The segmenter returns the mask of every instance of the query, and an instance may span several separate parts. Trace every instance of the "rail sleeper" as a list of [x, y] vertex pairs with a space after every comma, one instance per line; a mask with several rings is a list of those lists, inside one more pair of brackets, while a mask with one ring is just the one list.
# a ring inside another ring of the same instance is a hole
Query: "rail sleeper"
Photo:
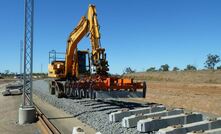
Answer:
[[218, 120], [212, 121], [206, 120], [198, 122], [187, 124], [184, 125], [180, 127], [176, 128], [177, 127], [172, 127], [172, 126], [162, 129], [161, 129], [156, 133], [159, 134], [178, 134], [176, 133], [182, 134], [186, 134], [188, 132], [203, 130], [207, 130], [219, 128], [221, 127], [221, 118], [216, 119]]
[[165, 110], [159, 112], [155, 112], [142, 115], [133, 115], [126, 117], [123, 118], [122, 122], [122, 126], [128, 128], [132, 127], [136, 127], [137, 126], [137, 122], [140, 120], [152, 117], [163, 116], [175, 115], [183, 113], [185, 111], [182, 109], [176, 109], [172, 110], [169, 110], [171, 111]]
[[185, 124], [191, 123], [199, 121], [202, 121], [203, 118], [202, 114], [198, 113], [194, 113], [190, 114], [183, 114], [168, 116], [162, 117], [157, 119], [151, 118], [146, 119], [144, 120], [140, 120], [137, 124], [137, 130], [141, 132], [147, 132], [159, 130], [159, 129], [167, 127], [172, 125]]
[[109, 121], [112, 122], [117, 122], [121, 121], [124, 117], [130, 116], [134, 114], [145, 114], [149, 113], [154, 112], [162, 111], [166, 109], [166, 107], [162, 105], [158, 105], [160, 106], [149, 107], [136, 109], [124, 111], [120, 111], [114, 112], [110, 114], [109, 115]]

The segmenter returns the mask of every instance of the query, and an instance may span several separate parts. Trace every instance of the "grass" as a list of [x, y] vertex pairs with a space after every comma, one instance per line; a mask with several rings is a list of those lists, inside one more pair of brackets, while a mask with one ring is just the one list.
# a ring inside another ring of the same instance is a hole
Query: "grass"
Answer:
[[206, 83], [217, 84], [221, 84], [221, 70], [214, 70], [216, 71], [208, 70], [201, 70], [199, 71], [177, 71], [159, 72], [139, 72], [135, 73], [125, 74], [124, 77], [127, 77], [132, 78], [138, 80], [156, 81], [165, 82], [174, 82], [191, 83]]

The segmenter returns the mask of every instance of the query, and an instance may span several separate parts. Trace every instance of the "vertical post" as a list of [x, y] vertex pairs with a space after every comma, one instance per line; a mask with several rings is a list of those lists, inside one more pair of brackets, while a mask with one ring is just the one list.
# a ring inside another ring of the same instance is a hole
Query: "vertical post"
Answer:
[[24, 0], [25, 2], [25, 26], [24, 31], [25, 29], [24, 36], [24, 63], [23, 82], [23, 89], [22, 104], [20, 108], [19, 109], [19, 124], [31, 123], [35, 121], [35, 110], [33, 106], [32, 93], [32, 82], [33, 56], [33, 33], [34, 7], [34, 0]]
[[33, 12], [34, 0], [25, 0], [25, 25], [24, 49], [24, 84], [23, 101], [23, 107], [31, 106], [33, 105], [32, 98], [32, 79], [33, 57]]

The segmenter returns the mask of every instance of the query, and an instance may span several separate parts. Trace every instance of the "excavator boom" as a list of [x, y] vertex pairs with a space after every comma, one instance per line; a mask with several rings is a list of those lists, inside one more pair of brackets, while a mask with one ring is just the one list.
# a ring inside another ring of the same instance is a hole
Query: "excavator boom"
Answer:
[[[78, 77], [78, 60], [76, 59], [77, 55], [77, 46], [80, 40], [88, 33], [90, 34], [90, 38], [92, 50], [92, 64], [96, 69], [96, 73], [100, 75], [107, 75], [108, 67], [104, 50], [106, 49], [102, 48], [101, 49], [100, 41], [100, 37], [99, 26], [98, 24], [96, 10], [94, 5], [89, 5], [88, 12], [88, 17], [83, 16], [76, 28], [71, 33], [68, 40], [66, 53], [65, 64], [65, 72], [64, 77]], [[74, 61], [73, 59], [74, 56]]]
[[[77, 70], [78, 64], [77, 64], [78, 62], [76, 58], [77, 57], [73, 55], [75, 54], [76, 56], [77, 50], [77, 45], [82, 38], [87, 34], [88, 30], [88, 19], [87, 21], [86, 17], [82, 17], [82, 18], [77, 26], [70, 35], [68, 40], [66, 52], [65, 61], [65, 72], [64, 76], [66, 77], [70, 77], [75, 76], [77, 77], [78, 73]], [[73, 59], [74, 56], [74, 61]]]

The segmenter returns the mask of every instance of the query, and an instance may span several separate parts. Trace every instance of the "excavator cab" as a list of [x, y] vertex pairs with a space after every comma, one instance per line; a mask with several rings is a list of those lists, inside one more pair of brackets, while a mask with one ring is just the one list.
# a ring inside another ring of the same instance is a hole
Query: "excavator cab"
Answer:
[[[57, 51], [53, 50], [49, 52], [49, 55], [48, 76], [52, 78], [58, 78], [65, 79], [65, 60], [63, 57], [64, 57], [65, 53], [59, 52], [55, 52]], [[79, 76], [87, 76], [91, 74], [90, 54], [88, 50], [78, 50], [77, 53], [77, 55], [74, 55], [78, 58], [76, 59], [77, 65], [78, 66], [77, 69], [78, 69], [77, 72]], [[74, 61], [74, 58], [73, 59]]]
[[89, 51], [81, 50], [80, 52], [78, 49], [78, 71], [79, 75], [87, 75], [87, 76], [91, 74], [91, 68], [90, 59], [90, 55]]

